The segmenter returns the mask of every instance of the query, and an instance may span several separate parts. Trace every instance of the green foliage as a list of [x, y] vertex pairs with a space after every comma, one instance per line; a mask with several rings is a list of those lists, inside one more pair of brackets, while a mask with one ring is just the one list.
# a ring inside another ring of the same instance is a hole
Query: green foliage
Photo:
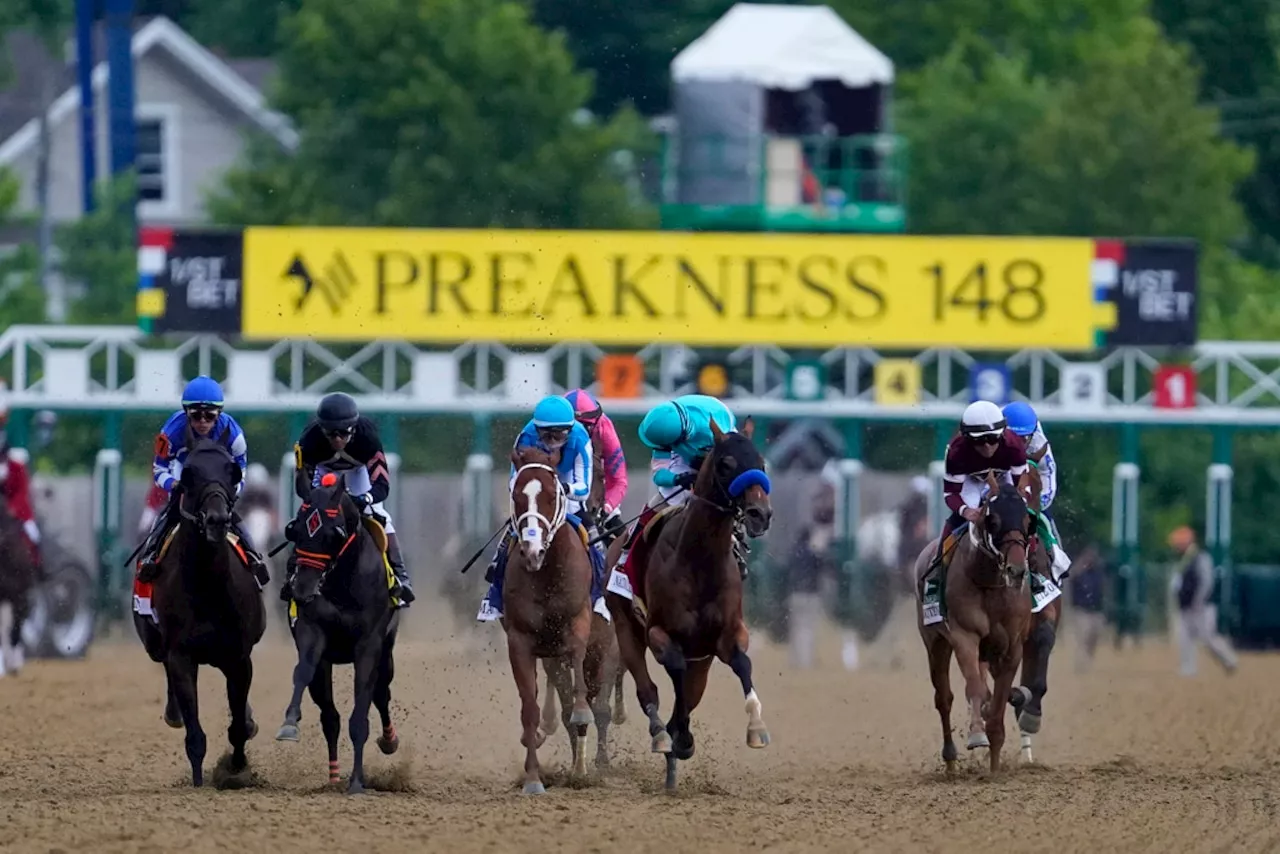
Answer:
[[60, 268], [63, 276], [80, 287], [81, 293], [69, 308], [68, 318], [71, 323], [120, 324], [129, 325], [135, 322], [135, 305], [137, 278], [133, 203], [136, 196], [135, 183], [131, 175], [126, 175], [103, 183], [98, 189], [96, 206], [93, 212], [58, 229], [57, 241], [62, 257]]
[[[13, 324], [36, 323], [44, 319], [45, 300], [43, 291], [36, 279], [37, 259], [34, 245], [21, 244], [8, 254], [0, 255], [0, 326], [6, 327]], [[24, 224], [23, 220], [13, 215], [19, 196], [19, 184], [9, 170], [0, 168], [0, 224], [13, 225]]]
[[628, 112], [605, 124], [574, 120], [590, 94], [590, 78], [576, 71], [561, 38], [533, 27], [523, 6], [504, 0], [372, 0], [357, 5], [338, 0], [307, 0], [285, 25], [288, 36], [281, 54], [276, 105], [295, 120], [303, 141], [292, 157], [259, 143], [210, 204], [220, 221], [404, 226], [519, 227], [624, 227], [648, 223], [647, 213], [634, 206], [611, 158], [613, 152], [641, 143], [642, 123]]
[[230, 57], [266, 57], [274, 55], [281, 45], [281, 22], [301, 6], [300, 0], [192, 0], [183, 25], [198, 41], [207, 46], [216, 47]]

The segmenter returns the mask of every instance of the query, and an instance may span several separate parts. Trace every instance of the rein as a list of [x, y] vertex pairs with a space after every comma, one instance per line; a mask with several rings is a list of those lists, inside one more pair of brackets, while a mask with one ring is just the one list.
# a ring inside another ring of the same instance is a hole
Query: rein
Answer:
[[[548, 550], [556, 534], [566, 521], [568, 500], [560, 483], [558, 471], [551, 466], [541, 463], [528, 463], [518, 469], [512, 482], [513, 488], [509, 498], [509, 510], [511, 527], [522, 540], [535, 540], [543, 536], [544, 528]], [[555, 505], [551, 519], [544, 516], [537, 507], [536, 495], [541, 494], [544, 486], [540, 480], [534, 480], [524, 486], [523, 493], [527, 497], [528, 509], [522, 513], [517, 512], [516, 501], [515, 484], [519, 483], [521, 474], [530, 470], [547, 472], [551, 474], [554, 485]], [[531, 488], [532, 483], [538, 485], [537, 491]]]
[[994, 561], [997, 566], [998, 583], [985, 585], [972, 582], [981, 589], [1011, 588], [1020, 585], [1026, 574], [1026, 569], [1016, 570], [1010, 567], [1007, 555], [1007, 549], [1020, 544], [1024, 549], [1030, 548], [1027, 535], [1020, 531], [1006, 531], [998, 544], [985, 527], [971, 522], [969, 530], [969, 539], [979, 553]]
[[180, 500], [178, 508], [180, 517], [195, 524], [203, 531], [205, 527], [207, 515], [204, 509], [212, 498], [220, 495], [224, 500], [230, 517], [233, 501], [229, 493], [221, 484], [213, 483], [206, 486], [199, 496], [195, 513], [189, 511], [186, 507], [186, 502]]

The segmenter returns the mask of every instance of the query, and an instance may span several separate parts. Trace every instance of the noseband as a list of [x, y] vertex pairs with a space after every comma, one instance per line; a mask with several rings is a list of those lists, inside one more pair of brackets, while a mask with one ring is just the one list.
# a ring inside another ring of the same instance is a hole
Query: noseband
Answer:
[[220, 483], [212, 482], [206, 484], [197, 496], [196, 508], [195, 512], [188, 510], [185, 501], [179, 500], [179, 512], [182, 518], [194, 523], [202, 533], [206, 531], [207, 521], [207, 515], [206, 506], [213, 497], [218, 496], [222, 497], [226, 505], [228, 516], [228, 525], [230, 522], [231, 510], [233, 502], [229, 491]]
[[[1025, 549], [1029, 548], [1028, 536], [1020, 530], [1011, 530], [1004, 532], [998, 544], [985, 526], [971, 522], [969, 531], [971, 542], [980, 552], [997, 563], [1000, 584], [993, 586], [1009, 588], [1020, 586], [1027, 572], [1027, 567], [1018, 568], [1010, 565], [1007, 554], [1013, 546], [1021, 545]], [[985, 512], [990, 512], [988, 504]]]
[[[517, 470], [509, 500], [509, 511], [511, 527], [521, 541], [533, 541], [545, 536], [548, 550], [556, 534], [566, 520], [568, 502], [557, 471], [551, 466], [540, 463], [527, 463]], [[544, 489], [543, 481], [536, 479], [528, 481], [522, 491], [527, 500], [528, 509], [522, 513], [517, 511], [515, 485], [519, 483], [522, 474], [527, 471], [544, 471], [550, 473], [553, 484], [555, 503], [551, 518], [547, 518], [538, 510], [537, 497]]]

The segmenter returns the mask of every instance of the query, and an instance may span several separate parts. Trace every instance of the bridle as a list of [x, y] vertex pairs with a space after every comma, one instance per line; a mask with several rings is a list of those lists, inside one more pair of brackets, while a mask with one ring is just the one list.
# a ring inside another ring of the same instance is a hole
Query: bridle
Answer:
[[[509, 499], [509, 512], [511, 529], [521, 541], [544, 542], [548, 548], [566, 519], [568, 502], [556, 468], [543, 463], [527, 463], [518, 469], [512, 483], [512, 489]], [[519, 513], [516, 503], [516, 486], [520, 481], [521, 475], [528, 471], [544, 471], [550, 473], [554, 488], [554, 509], [550, 519], [538, 510], [537, 497], [544, 489], [541, 479], [531, 479], [522, 491], [527, 501], [527, 510]], [[535, 570], [541, 567], [530, 567]]]
[[1011, 566], [1008, 559], [1008, 552], [1012, 547], [1020, 545], [1029, 552], [1029, 540], [1027, 534], [1020, 530], [1011, 530], [1004, 532], [998, 544], [985, 525], [993, 495], [989, 494], [983, 500], [983, 523], [970, 523], [969, 528], [970, 541], [980, 552], [996, 562], [1000, 581], [999, 586], [1010, 588], [1019, 586], [1024, 581], [1030, 560], [1021, 567]]
[[[359, 531], [348, 534], [340, 522], [337, 529], [339, 536], [346, 534], [342, 547], [334, 554], [304, 550], [295, 543], [294, 550], [295, 560], [298, 566], [318, 571], [323, 578], [345, 553], [358, 537]], [[299, 518], [307, 529], [308, 536], [312, 537], [322, 528], [324, 523], [319, 514], [330, 519], [336, 519], [343, 511], [341, 504], [336, 508], [320, 508], [312, 506], [307, 502], [300, 507]], [[310, 520], [314, 517], [317, 522], [315, 531], [311, 531]], [[303, 518], [303, 514], [309, 507], [311, 511]]]
[[[178, 503], [178, 511], [182, 518], [195, 524], [202, 533], [207, 533], [207, 525], [208, 513], [206, 508], [211, 499], [216, 496], [220, 496], [224, 501], [228, 515], [228, 526], [230, 522], [234, 498], [229, 490], [221, 483], [217, 481], [207, 481], [194, 496], [184, 490], [183, 499], [189, 495], [197, 500], [194, 512], [188, 509], [186, 501], [181, 499]], [[226, 459], [232, 459], [228, 453]]]

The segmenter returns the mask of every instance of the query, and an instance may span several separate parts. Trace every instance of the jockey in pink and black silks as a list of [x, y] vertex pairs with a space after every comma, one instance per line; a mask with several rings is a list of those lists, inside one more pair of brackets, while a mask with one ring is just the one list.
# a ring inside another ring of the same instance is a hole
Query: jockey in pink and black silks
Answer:
[[599, 402], [583, 389], [575, 389], [564, 396], [573, 405], [576, 419], [586, 430], [591, 440], [593, 448], [600, 453], [603, 469], [604, 491], [604, 513], [601, 526], [617, 535], [622, 532], [621, 507], [628, 488], [628, 479], [625, 456], [613, 422], [604, 412]]

